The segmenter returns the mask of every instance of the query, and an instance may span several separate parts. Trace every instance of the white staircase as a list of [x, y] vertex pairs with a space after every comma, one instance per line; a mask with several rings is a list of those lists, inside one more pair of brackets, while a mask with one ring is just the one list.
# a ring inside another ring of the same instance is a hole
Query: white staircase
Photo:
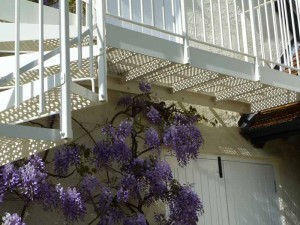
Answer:
[[[244, 0], [189, 0], [76, 0], [76, 14], [69, 13], [67, 0], [61, 0], [59, 9], [46, 6], [26, 0], [0, 0], [0, 9], [0, 80], [0, 165], [46, 149], [72, 139], [71, 111], [102, 103], [107, 101], [107, 88], [120, 91], [137, 92], [136, 81], [146, 80], [154, 84], [161, 97], [246, 113], [260, 110], [300, 100], [299, 55], [292, 52], [291, 39], [299, 41], [300, 31], [296, 27], [296, 22], [300, 23], [300, 6], [297, 0], [293, 6], [287, 5], [291, 0], [270, 0], [266, 1]], [[28, 121], [44, 118], [55, 114], [60, 114], [60, 123], [53, 129], [28, 126]], [[296, 17], [290, 20], [288, 8], [295, 9]], [[85, 80], [85, 87], [79, 84]], [[275, 13], [276, 3], [279, 11]], [[274, 70], [275, 65], [280, 69]]]
[[[82, 12], [76, 16], [69, 13], [68, 1], [61, 0], [59, 9], [51, 8], [43, 5], [43, 1], [36, 3], [22, 0], [14, 1], [1, 1], [0, 20], [5, 22], [0, 23], [0, 28], [5, 35], [1, 35], [0, 42], [0, 51], [7, 56], [0, 57], [0, 144], [0, 165], [13, 161], [58, 145], [72, 139], [73, 135], [72, 126], [71, 111], [76, 110], [105, 102], [107, 98], [106, 81], [106, 58], [102, 51], [105, 47], [104, 35], [103, 16], [96, 13], [92, 1], [87, 4], [86, 10], [90, 16], [86, 17]], [[58, 114], [61, 122], [53, 128], [30, 126], [28, 122], [47, 117]], [[79, 85], [83, 81], [87, 81], [91, 84], [89, 88]], [[6, 10], [15, 12], [12, 18], [11, 13], [5, 14]], [[81, 26], [84, 19], [87, 26]], [[30, 14], [24, 16], [24, 10]], [[33, 13], [36, 17], [30, 18]], [[77, 3], [82, 5], [81, 0]]]

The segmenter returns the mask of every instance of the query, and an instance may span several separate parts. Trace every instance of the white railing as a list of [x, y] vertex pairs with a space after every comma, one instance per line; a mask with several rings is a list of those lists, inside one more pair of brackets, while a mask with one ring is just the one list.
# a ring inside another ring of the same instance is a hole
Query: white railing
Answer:
[[299, 2], [294, 0], [233, 0], [229, 2], [228, 0], [191, 0], [187, 1], [181, 0], [107, 0], [107, 7], [106, 11], [109, 22], [131, 29], [179, 42], [186, 44], [184, 45], [194, 46], [221, 54], [247, 61], [255, 63], [259, 66], [266, 66], [290, 73], [298, 74], [300, 70], [299, 63], [298, 48], [298, 44], [300, 37], [299, 27], [300, 21]]
[[[93, 0], [84, 1], [80, 0], [76, 0], [76, 21], [78, 29], [77, 37], [70, 40], [70, 34], [69, 29], [70, 25], [69, 16], [69, 0], [60, 0], [58, 9], [60, 18], [58, 26], [60, 43], [58, 47], [49, 52], [44, 51], [45, 38], [44, 37], [44, 7], [43, 0], [39, 0], [39, 14], [39, 33], [38, 40], [39, 44], [38, 59], [34, 59], [26, 65], [20, 66], [20, 53], [21, 41], [20, 36], [22, 21], [20, 21], [20, 15], [22, 11], [21, 4], [23, 0], [15, 0], [15, 41], [15, 62], [13, 76], [9, 75], [2, 79], [1, 90], [6, 89], [13, 88], [15, 93], [15, 100], [14, 102], [15, 108], [18, 108], [22, 102], [21, 94], [22, 86], [20, 79], [22, 73], [38, 68], [39, 72], [38, 84], [39, 110], [39, 114], [42, 115], [45, 109], [45, 70], [44, 66], [46, 61], [54, 57], [59, 55], [60, 74], [60, 78], [63, 82], [60, 86], [60, 94], [61, 98], [60, 115], [61, 120], [60, 127], [62, 138], [72, 138], [71, 113], [72, 108], [71, 101], [71, 81], [82, 81], [86, 80], [91, 81], [92, 91], [95, 92], [95, 79], [98, 79], [99, 101], [107, 99], [106, 82], [106, 59], [105, 28], [104, 24], [105, 13], [100, 9], [105, 8], [105, 1], [97, 0], [94, 7]], [[78, 51], [78, 69], [82, 69], [82, 59], [84, 38], [88, 38], [89, 50], [89, 75], [83, 78], [73, 79], [70, 73], [70, 50], [72, 45], [77, 45]], [[97, 58], [98, 64], [98, 77], [94, 72], [94, 34], [97, 34], [97, 45], [100, 49], [100, 54]], [[14, 86], [5, 86], [5, 83], [13, 79], [14, 77]], [[86, 29], [83, 32], [83, 23]], [[85, 15], [83, 12], [83, 7], [85, 10]], [[96, 8], [99, 9], [96, 14]]]

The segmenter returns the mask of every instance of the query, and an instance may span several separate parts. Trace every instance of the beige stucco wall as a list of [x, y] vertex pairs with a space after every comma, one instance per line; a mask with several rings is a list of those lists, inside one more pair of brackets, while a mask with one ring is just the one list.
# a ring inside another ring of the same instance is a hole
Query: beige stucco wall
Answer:
[[[236, 124], [239, 115], [236, 113], [202, 107], [198, 106], [197, 110], [211, 121], [218, 119], [217, 126], [213, 127], [210, 123], [199, 125], [205, 140], [205, 144], [201, 150], [201, 154], [228, 157], [235, 159], [256, 160], [262, 161], [273, 165], [275, 170], [278, 182], [278, 190], [284, 222], [288, 225], [296, 225], [300, 224], [300, 166], [299, 160], [300, 156], [299, 139], [296, 138], [285, 141], [281, 140], [268, 142], [264, 149], [256, 149], [240, 135]], [[73, 112], [73, 116], [85, 126], [92, 134], [95, 139], [100, 137], [99, 125], [104, 124], [106, 120], [112, 116], [116, 111], [115, 104], [121, 93], [110, 93], [109, 104]], [[42, 208], [33, 206], [29, 208], [26, 221], [28, 225], [45, 224], [43, 225], [63, 224], [62, 216], [55, 213], [43, 213]], [[91, 140], [77, 124], [74, 124], [74, 134], [77, 142], [92, 146]], [[12, 213], [14, 211], [20, 213], [22, 206], [19, 201], [14, 200], [7, 204], [0, 207], [0, 214], [9, 209]], [[186, 104], [179, 104], [179, 107], [186, 107]], [[88, 219], [80, 224], [87, 224]]]

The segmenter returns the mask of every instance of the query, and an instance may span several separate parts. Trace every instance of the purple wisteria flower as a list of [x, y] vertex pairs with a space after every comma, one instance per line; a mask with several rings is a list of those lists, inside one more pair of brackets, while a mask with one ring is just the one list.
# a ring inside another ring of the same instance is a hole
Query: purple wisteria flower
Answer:
[[126, 121], [122, 121], [119, 126], [116, 132], [116, 137], [119, 141], [123, 141], [124, 142], [126, 138], [130, 136], [133, 131], [133, 122], [129, 120], [124, 120]]
[[133, 198], [137, 196], [137, 192], [138, 194], [144, 188], [144, 184], [134, 176], [132, 175], [125, 175], [121, 180], [120, 184], [123, 189], [129, 191], [129, 196], [133, 197]]
[[40, 193], [40, 189], [44, 182], [46, 182], [47, 175], [45, 172], [45, 167], [44, 163], [41, 159], [41, 158], [37, 156], [33, 156], [28, 160], [27, 164], [26, 164], [19, 168], [19, 179], [18, 188], [21, 194], [22, 194], [31, 200], [37, 198]]
[[108, 137], [113, 138], [115, 137], [116, 129], [109, 123], [105, 125], [101, 128], [102, 133], [107, 135]]
[[168, 128], [167, 128], [164, 134], [163, 140], [165, 145], [175, 152], [176, 157], [178, 161], [180, 166], [186, 166], [189, 160], [191, 159], [195, 159], [198, 157], [199, 153], [199, 148], [202, 146], [203, 142], [202, 136], [200, 131], [196, 126], [192, 125], [172, 125]]
[[85, 214], [86, 210], [86, 207], [84, 202], [81, 196], [80, 192], [77, 191], [76, 188], [72, 188], [68, 187], [66, 190], [58, 184], [56, 187], [56, 191], [58, 192], [59, 196], [60, 203], [63, 213], [65, 217], [68, 221], [78, 221], [78, 220], [83, 218]]
[[4, 193], [7, 190], [12, 191], [18, 184], [20, 179], [19, 178], [19, 174], [17, 168], [11, 163], [9, 164], [7, 164], [1, 167], [0, 168], [0, 193]]
[[139, 84], [139, 89], [140, 87], [141, 92], [145, 93], [149, 93], [151, 91], [151, 87], [152, 88], [150, 83], [142, 82]]
[[153, 128], [148, 128], [145, 133], [145, 144], [149, 147], [157, 148], [159, 147], [161, 143], [159, 135], [157, 131]]
[[90, 175], [84, 177], [81, 183], [81, 193], [85, 194], [83, 195], [91, 196], [93, 192], [94, 191], [99, 188], [101, 187], [100, 181], [94, 176]]
[[155, 109], [152, 105], [146, 115], [150, 122], [155, 123], [153, 124], [157, 124], [161, 122], [161, 116], [158, 110], [156, 109]]
[[93, 156], [93, 160], [95, 163], [97, 168], [99, 168], [104, 164], [108, 164], [111, 158], [110, 145], [109, 143], [104, 141], [99, 141], [92, 150]]
[[119, 100], [117, 104], [117, 106], [122, 107], [126, 107], [132, 104], [133, 102], [133, 98], [130, 96], [122, 96]]
[[24, 225], [26, 224], [22, 222], [21, 217], [18, 216], [18, 214], [14, 213], [15, 214], [5, 213], [5, 216], [2, 217], [2, 225]]
[[76, 144], [76, 146], [70, 146], [64, 145], [63, 147], [55, 152], [54, 163], [54, 170], [56, 174], [62, 176], [66, 176], [68, 173], [69, 167], [78, 165], [80, 162], [79, 148]]
[[199, 115], [186, 115], [178, 113], [177, 112], [174, 116], [174, 122], [172, 122], [176, 125], [192, 125], [196, 123], [197, 123], [198, 119], [199, 119]]
[[146, 219], [145, 218], [143, 214], [138, 214], [135, 216], [126, 218], [124, 221], [123, 225], [147, 225]]
[[117, 201], [120, 202], [127, 202], [129, 198], [129, 191], [122, 188], [120, 188], [117, 192]]
[[0, 195], [0, 204], [2, 204], [4, 200], [4, 192], [1, 192]]
[[40, 190], [38, 195], [36, 196], [36, 200], [40, 203], [41, 203], [44, 209], [47, 210], [54, 210], [58, 208], [59, 206], [59, 195], [56, 190], [55, 186], [48, 183], [48, 182], [44, 182], [40, 185], [39, 190]]
[[115, 161], [121, 163], [127, 162], [131, 157], [132, 156], [132, 152], [131, 151], [125, 142], [118, 140], [113, 141], [115, 142], [110, 143], [103, 141], [98, 142], [92, 151], [94, 156], [94, 161], [96, 165], [97, 168], [99, 168], [104, 164], [108, 164], [112, 161]]
[[100, 212], [102, 215], [100, 220], [98, 224], [99, 225], [115, 224], [119, 224], [119, 222], [123, 220], [124, 216], [124, 215], [121, 209], [115, 205], [113, 203], [114, 197], [110, 189], [105, 187], [104, 187], [100, 196], [99, 201], [98, 208]]
[[125, 163], [129, 161], [132, 156], [132, 154], [131, 150], [125, 142], [120, 141], [116, 141], [112, 143], [110, 147], [111, 156], [116, 162]]
[[198, 220], [198, 215], [203, 212], [203, 205], [196, 193], [192, 191], [191, 187], [185, 186], [187, 187], [182, 187], [173, 200], [169, 205], [170, 209], [170, 218], [169, 220], [175, 225], [196, 225]]
[[[168, 191], [167, 182], [170, 182], [173, 178], [172, 172], [170, 167], [168, 163], [165, 161], [156, 161], [155, 166], [145, 172], [145, 175], [148, 181], [150, 186], [149, 191], [149, 196], [151, 196], [155, 198], [155, 199], [162, 198], [166, 193]], [[151, 199], [149, 199], [149, 204], [151, 201]]]

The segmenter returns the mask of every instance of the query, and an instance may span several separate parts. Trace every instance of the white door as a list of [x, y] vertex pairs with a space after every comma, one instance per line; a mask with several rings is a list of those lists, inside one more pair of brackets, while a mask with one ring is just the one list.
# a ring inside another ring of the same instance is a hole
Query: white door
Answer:
[[228, 209], [230, 225], [277, 225], [281, 224], [280, 221], [278, 201], [276, 190], [274, 174], [272, 166], [268, 165], [260, 164], [237, 162], [227, 161], [223, 161], [224, 171], [228, 204]]
[[219, 177], [218, 161], [213, 159], [206, 159], [202, 158], [197, 161], [191, 161], [189, 165], [185, 168], [178, 167], [176, 160], [174, 157], [167, 157], [166, 159], [172, 166], [174, 178], [178, 180], [182, 183], [188, 184], [193, 184], [194, 191], [199, 195], [203, 203], [204, 207], [204, 214], [200, 218], [198, 225], [229, 225], [228, 219], [228, 215], [226, 198], [225, 183], [224, 179]]
[[201, 158], [196, 161], [193, 161], [185, 168], [178, 167], [174, 157], [166, 157], [166, 159], [171, 165], [173, 170], [174, 178], [179, 180], [182, 183], [194, 184], [194, 189], [203, 201], [204, 207], [204, 213], [200, 218], [198, 225], [281, 225], [279, 213], [278, 200], [276, 193], [274, 181], [274, 174], [272, 166], [262, 164], [228, 161], [222, 161], [222, 169], [220, 174], [218, 159], [211, 159]]

